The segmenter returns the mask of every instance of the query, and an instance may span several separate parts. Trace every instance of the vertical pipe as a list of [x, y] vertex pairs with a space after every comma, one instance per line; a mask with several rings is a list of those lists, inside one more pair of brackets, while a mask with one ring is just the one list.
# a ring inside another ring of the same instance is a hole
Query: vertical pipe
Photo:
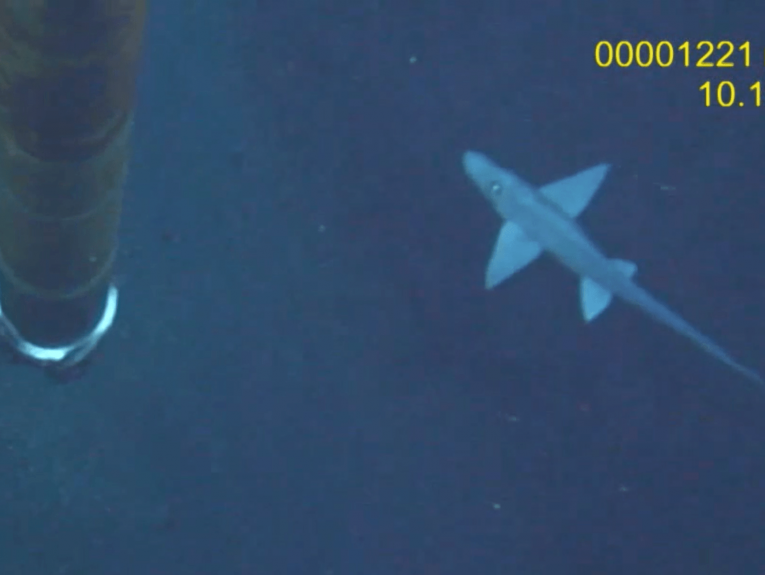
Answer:
[[116, 310], [116, 290], [111, 283], [123, 189], [127, 168], [137, 72], [145, 12], [145, 0], [0, 0], [0, 306], [6, 339], [10, 331], [16, 348], [66, 349], [103, 330], [105, 317]]

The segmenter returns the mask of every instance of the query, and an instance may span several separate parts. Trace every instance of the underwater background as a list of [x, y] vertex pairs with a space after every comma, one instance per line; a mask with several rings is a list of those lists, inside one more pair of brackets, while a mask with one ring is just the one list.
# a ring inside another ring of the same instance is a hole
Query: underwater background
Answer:
[[[764, 372], [765, 106], [704, 106], [701, 83], [731, 81], [742, 94], [765, 75], [762, 6], [753, 2], [506, 0], [324, 0], [284, 2], [243, 0], [169, 0], [149, 2], [131, 167], [123, 213], [117, 279], [122, 295], [116, 324], [82, 379], [60, 386], [26, 365], [0, 364], [0, 574], [382, 575], [521, 574], [761, 574], [764, 568], [765, 393], [621, 301], [588, 326], [580, 317], [577, 278], [546, 257], [489, 293], [483, 289], [484, 269], [501, 222], [462, 171], [463, 151], [479, 149], [536, 185], [551, 182], [603, 161], [614, 166], [580, 223], [608, 254], [638, 262], [638, 282], [748, 365]], [[598, 68], [593, 48], [603, 40], [752, 43], [751, 68]]]

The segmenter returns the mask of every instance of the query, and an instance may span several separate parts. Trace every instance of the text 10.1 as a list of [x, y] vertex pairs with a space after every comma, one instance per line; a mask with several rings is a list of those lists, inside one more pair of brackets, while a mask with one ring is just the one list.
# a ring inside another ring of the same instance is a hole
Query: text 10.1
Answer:
[[762, 83], [758, 81], [749, 86], [746, 98], [744, 99], [737, 97], [737, 92], [734, 83], [726, 80], [714, 84], [709, 81], [703, 83], [699, 89], [703, 94], [705, 107], [717, 106], [726, 108], [731, 107], [740, 107], [749, 106], [760, 107], [762, 103]]

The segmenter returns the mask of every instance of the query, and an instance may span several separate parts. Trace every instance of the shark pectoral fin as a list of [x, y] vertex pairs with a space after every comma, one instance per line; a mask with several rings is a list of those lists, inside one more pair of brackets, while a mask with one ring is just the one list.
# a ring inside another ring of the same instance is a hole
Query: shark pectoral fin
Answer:
[[586, 322], [590, 322], [603, 312], [608, 306], [612, 299], [612, 293], [607, 290], [589, 278], [582, 276], [580, 287], [580, 300], [582, 313]]
[[610, 167], [608, 164], [600, 164], [574, 175], [541, 187], [539, 191], [548, 199], [555, 203], [568, 215], [572, 218], [576, 218], [587, 206], [604, 179]]
[[501, 229], [486, 271], [485, 283], [486, 289], [491, 289], [523, 268], [539, 256], [542, 250], [540, 245], [529, 239], [517, 225], [511, 222], [505, 222]]
[[637, 270], [637, 265], [633, 262], [625, 260], [617, 259], [611, 259], [612, 262], [617, 269], [627, 277], [632, 278]]

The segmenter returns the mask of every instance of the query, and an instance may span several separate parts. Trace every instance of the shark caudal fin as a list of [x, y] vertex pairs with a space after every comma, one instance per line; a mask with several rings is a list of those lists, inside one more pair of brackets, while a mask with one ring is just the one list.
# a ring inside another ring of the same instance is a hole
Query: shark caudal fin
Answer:
[[[626, 298], [631, 303], [656, 320], [688, 339], [701, 349], [748, 379], [759, 384], [760, 388], [765, 392], [765, 382], [759, 373], [735, 360], [729, 353], [711, 339], [700, 332], [681, 317], [641, 288], [632, 284], [631, 296]], [[580, 299], [583, 317], [587, 322], [591, 321], [605, 310], [611, 301], [613, 294], [591, 279], [583, 277], [581, 281]], [[618, 271], [630, 278], [635, 274], [637, 267], [633, 262], [622, 260], [610, 260]]]

